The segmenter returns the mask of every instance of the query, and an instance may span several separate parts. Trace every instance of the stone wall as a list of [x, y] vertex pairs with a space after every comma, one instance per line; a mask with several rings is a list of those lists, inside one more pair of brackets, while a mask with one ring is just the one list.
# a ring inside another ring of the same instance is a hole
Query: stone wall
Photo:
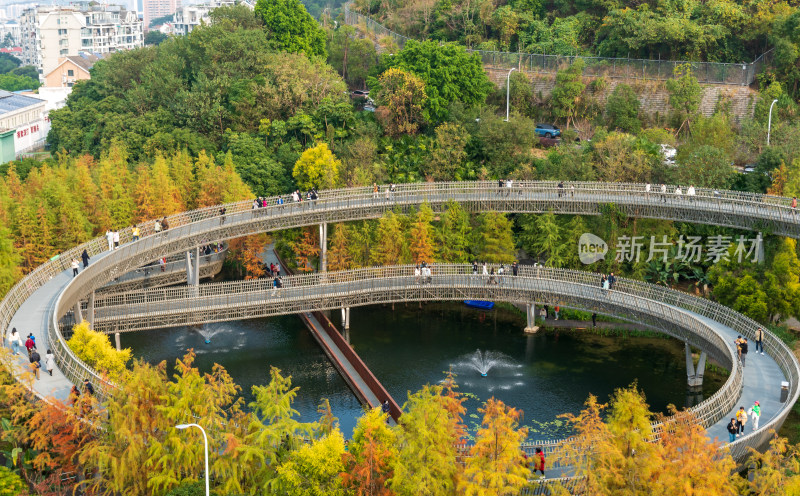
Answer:
[[[737, 122], [753, 115], [754, 108], [758, 93], [747, 86], [735, 85], [701, 85], [703, 89], [703, 95], [700, 106], [700, 112], [706, 116], [712, 115], [719, 104], [730, 105], [731, 112]], [[604, 87], [591, 95], [604, 107], [607, 98], [618, 84], [626, 83], [631, 86], [639, 98], [642, 112], [651, 117], [666, 116], [670, 111], [668, 101], [669, 95], [666, 89], [665, 81], [658, 80], [624, 79], [606, 79]], [[527, 76], [531, 83], [535, 95], [540, 95], [544, 98], [548, 98], [555, 84], [555, 74], [522, 73]], [[498, 87], [505, 87], [508, 71], [485, 68], [489, 77]], [[598, 78], [585, 77], [584, 82], [588, 86]]]

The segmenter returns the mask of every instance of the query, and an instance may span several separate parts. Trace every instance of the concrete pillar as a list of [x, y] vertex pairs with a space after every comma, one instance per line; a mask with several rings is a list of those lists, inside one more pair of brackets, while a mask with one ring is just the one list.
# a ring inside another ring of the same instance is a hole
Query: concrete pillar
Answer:
[[687, 383], [690, 390], [697, 390], [702, 388], [705, 365], [707, 356], [706, 352], [701, 352], [698, 362], [696, 367], [695, 367], [692, 356], [690, 347], [688, 343], [685, 343], [685, 351], [687, 375]]
[[536, 311], [535, 302], [530, 304], [526, 304], [526, 309], [527, 325], [524, 330], [525, 333], [535, 333], [539, 331], [539, 327], [535, 325], [535, 321]]
[[115, 340], [116, 350], [119, 351], [121, 350], [121, 337], [119, 332], [115, 332]]
[[321, 223], [319, 227], [320, 235], [320, 272], [327, 272], [327, 223]]
[[74, 309], [74, 317], [76, 324], [82, 323], [83, 319], [80, 300], [75, 304]]
[[188, 286], [193, 284], [192, 280], [193, 274], [192, 266], [191, 253], [192, 252], [188, 251], [186, 253], [186, 268], [187, 282]]
[[200, 247], [196, 246], [194, 249], [194, 262], [193, 266], [194, 270], [193, 275], [193, 280], [192, 284], [196, 286], [199, 285], [200, 277]]
[[87, 319], [91, 327], [93, 328], [94, 322], [94, 317], [95, 297], [95, 293], [96, 292], [92, 291], [89, 296], [88, 302], [87, 313]]

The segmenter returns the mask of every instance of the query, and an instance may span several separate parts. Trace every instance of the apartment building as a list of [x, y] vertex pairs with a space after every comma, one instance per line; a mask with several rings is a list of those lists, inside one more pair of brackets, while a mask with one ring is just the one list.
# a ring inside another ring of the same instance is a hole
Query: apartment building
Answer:
[[143, 6], [143, 21], [145, 30], [149, 30], [150, 22], [154, 19], [165, 16], [174, 15], [181, 6], [181, 0], [142, 0]]
[[23, 65], [34, 65], [42, 76], [51, 73], [64, 57], [79, 55], [80, 51], [104, 54], [143, 46], [143, 29], [136, 13], [127, 10], [117, 5], [102, 5], [84, 3], [68, 6], [41, 6], [25, 10], [20, 18], [20, 31]]
[[25, 95], [0, 90], [0, 137], [2, 141], [0, 145], [0, 156], [7, 161], [9, 156], [14, 157], [24, 152], [44, 146], [50, 127], [50, 122], [45, 109], [46, 101]]
[[187, 6], [180, 7], [175, 13], [173, 25], [173, 34], [178, 35], [187, 35], [196, 27], [202, 24], [210, 24], [209, 17], [209, 13], [216, 8], [224, 6], [230, 6], [241, 3], [254, 10], [254, 4], [249, 2], [242, 2], [235, 0], [215, 0], [210, 3]]

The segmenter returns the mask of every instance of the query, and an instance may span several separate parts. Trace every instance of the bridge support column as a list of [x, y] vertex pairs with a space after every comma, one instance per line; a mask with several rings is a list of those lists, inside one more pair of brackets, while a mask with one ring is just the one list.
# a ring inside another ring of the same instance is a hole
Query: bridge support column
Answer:
[[80, 324], [83, 320], [82, 312], [81, 308], [81, 304], [80, 300], [75, 303], [74, 310], [74, 316], [75, 322], [76, 324]]
[[706, 360], [707, 356], [706, 352], [702, 351], [696, 366], [694, 365], [690, 347], [688, 343], [685, 343], [685, 349], [687, 373], [687, 383], [690, 391], [700, 390], [702, 387]]
[[341, 309], [342, 321], [342, 325], [344, 330], [349, 330], [350, 326], [350, 307], [346, 307]]
[[199, 247], [195, 247], [192, 251], [186, 251], [186, 261], [187, 283], [189, 285], [199, 285]]
[[116, 350], [119, 351], [121, 350], [121, 337], [119, 332], [115, 332], [115, 340]]
[[95, 293], [96, 292], [92, 291], [89, 296], [88, 300], [87, 313], [87, 319], [92, 329], [94, 326], [94, 317], [95, 297]]
[[524, 330], [525, 333], [535, 333], [539, 331], [539, 327], [535, 325], [536, 308], [534, 303], [526, 304], [527, 325]]
[[196, 246], [194, 249], [193, 280], [192, 284], [196, 286], [199, 285], [200, 277], [200, 247]]
[[321, 223], [319, 227], [320, 237], [320, 266], [319, 268], [320, 272], [327, 272], [327, 223]]

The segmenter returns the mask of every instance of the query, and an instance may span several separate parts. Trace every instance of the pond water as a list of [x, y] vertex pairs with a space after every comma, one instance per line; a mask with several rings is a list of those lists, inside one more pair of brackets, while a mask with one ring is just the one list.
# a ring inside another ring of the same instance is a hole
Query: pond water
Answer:
[[[401, 406], [409, 394], [425, 384], [441, 382], [447, 369], [456, 373], [460, 391], [468, 394], [468, 424], [479, 422], [477, 407], [492, 395], [525, 413], [523, 424], [530, 427], [532, 438], [559, 438], [569, 433], [557, 415], [567, 412], [578, 413], [590, 392], [605, 402], [614, 389], [636, 381], [647, 397], [651, 410], [663, 412], [671, 402], [680, 407], [697, 397], [687, 398], [683, 343], [660, 337], [626, 337], [569, 329], [543, 331], [533, 336], [522, 333], [525, 322], [516, 312], [500, 309], [485, 312], [454, 303], [430, 303], [420, 308], [417, 304], [355, 308], [351, 309], [350, 341], [357, 352]], [[197, 352], [196, 365], [205, 372], [216, 362], [224, 365], [243, 390], [246, 401], [251, 401], [250, 388], [268, 382], [270, 365], [279, 367], [300, 389], [295, 405], [304, 422], [318, 419], [317, 407], [323, 398], [328, 398], [345, 434], [351, 433], [362, 407], [297, 316], [286, 316], [206, 325], [202, 333], [190, 328], [174, 328], [122, 335], [122, 345], [133, 349], [134, 355], [155, 363], [165, 359], [171, 364], [190, 347]], [[711, 395], [726, 379], [722, 375], [706, 371], [703, 395]], [[332, 320], [338, 324], [338, 312], [333, 312]], [[491, 364], [484, 378], [480, 370]]]

